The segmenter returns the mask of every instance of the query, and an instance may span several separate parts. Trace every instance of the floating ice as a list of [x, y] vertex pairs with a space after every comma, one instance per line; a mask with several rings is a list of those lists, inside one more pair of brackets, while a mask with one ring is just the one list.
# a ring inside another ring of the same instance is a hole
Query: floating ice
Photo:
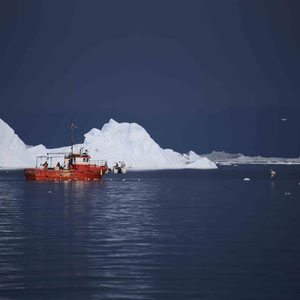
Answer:
[[212, 153], [208, 154], [203, 154], [202, 156], [206, 157], [217, 164], [222, 165], [230, 165], [253, 164], [260, 164], [269, 165], [273, 164], [281, 165], [286, 164], [290, 165], [295, 164], [300, 164], [300, 157], [296, 158], [283, 158], [271, 157], [253, 156], [255, 157], [246, 156], [240, 153], [234, 154], [227, 153], [223, 151], [219, 152], [213, 151]]

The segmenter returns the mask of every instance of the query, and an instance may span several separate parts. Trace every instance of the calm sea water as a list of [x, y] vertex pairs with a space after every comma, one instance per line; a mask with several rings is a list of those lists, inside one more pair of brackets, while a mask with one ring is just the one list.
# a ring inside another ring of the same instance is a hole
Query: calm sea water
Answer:
[[[206, 171], [194, 170], [131, 172], [125, 175], [107, 175], [102, 182], [61, 182], [57, 183], [25, 182], [22, 171], [0, 171], [0, 299], [300, 299], [300, 166], [274, 166], [278, 176], [271, 180], [268, 166], [238, 166]], [[251, 181], [243, 181], [243, 177], [250, 177]]]

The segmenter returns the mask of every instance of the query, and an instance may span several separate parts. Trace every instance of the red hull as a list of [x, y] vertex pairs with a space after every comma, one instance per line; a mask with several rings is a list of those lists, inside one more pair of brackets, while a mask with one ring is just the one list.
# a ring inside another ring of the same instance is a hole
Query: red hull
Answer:
[[107, 170], [106, 166], [99, 167], [97, 166], [85, 166], [85, 167], [73, 169], [42, 169], [34, 168], [24, 169], [24, 173], [27, 180], [36, 181], [78, 181], [76, 180], [99, 181]]

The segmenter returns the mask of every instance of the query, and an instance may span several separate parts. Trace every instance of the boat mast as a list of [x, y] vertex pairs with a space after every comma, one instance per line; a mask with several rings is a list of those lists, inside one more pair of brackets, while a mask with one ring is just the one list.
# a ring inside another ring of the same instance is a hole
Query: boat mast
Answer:
[[71, 126], [71, 151], [73, 155], [73, 147], [75, 143], [74, 138], [74, 128], [77, 128], [73, 123], [72, 121]]

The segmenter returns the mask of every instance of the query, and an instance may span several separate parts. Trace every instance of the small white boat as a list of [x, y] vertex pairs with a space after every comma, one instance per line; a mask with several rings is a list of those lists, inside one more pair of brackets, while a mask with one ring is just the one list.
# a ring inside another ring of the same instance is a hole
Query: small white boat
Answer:
[[126, 166], [124, 162], [118, 161], [120, 162], [116, 162], [113, 168], [113, 173], [116, 174], [120, 173], [125, 174], [126, 172]]

